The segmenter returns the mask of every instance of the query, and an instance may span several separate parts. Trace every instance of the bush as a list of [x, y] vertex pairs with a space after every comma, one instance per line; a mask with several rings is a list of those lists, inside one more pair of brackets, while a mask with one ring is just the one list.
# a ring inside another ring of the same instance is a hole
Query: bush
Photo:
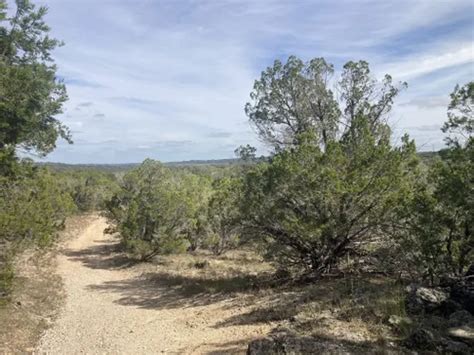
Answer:
[[183, 219], [186, 214], [182, 189], [178, 178], [172, 175], [170, 170], [158, 162], [147, 159], [137, 168], [131, 171], [124, 176], [120, 189], [107, 204], [107, 215], [112, 225], [110, 232], [117, 232], [128, 250], [137, 258], [143, 260], [148, 259], [157, 254], [183, 250], [186, 246], [184, 236], [182, 232], [183, 226]]
[[445, 278], [458, 277], [462, 276], [474, 262], [474, 140], [472, 135], [474, 124], [474, 83], [472, 82], [462, 87], [457, 87], [451, 95], [452, 101], [448, 108], [448, 120], [442, 130], [455, 135], [447, 137], [447, 148], [440, 152], [441, 159], [432, 164], [427, 172], [426, 181], [419, 184], [413, 199], [407, 208], [408, 214], [404, 216], [407, 224], [402, 248], [411, 252], [403, 254], [420, 276], [434, 284]]
[[79, 211], [84, 212], [102, 210], [105, 208], [105, 202], [111, 199], [111, 198], [118, 189], [118, 183], [116, 177], [112, 174], [99, 171], [89, 170], [82, 171], [70, 171], [58, 172], [55, 174], [58, 180], [58, 184], [69, 193]]
[[330, 271], [344, 257], [348, 255], [358, 256], [367, 251], [370, 244], [382, 243], [393, 223], [394, 212], [398, 202], [410, 192], [410, 167], [414, 154], [414, 145], [406, 140], [403, 147], [394, 149], [387, 145], [375, 145], [368, 140], [367, 144], [361, 144], [352, 156], [345, 153], [344, 145], [336, 142], [323, 152], [318, 146], [309, 141], [292, 150], [279, 153], [269, 164], [261, 166], [248, 174], [244, 186], [244, 194], [242, 202], [246, 234], [265, 240], [268, 244], [267, 256], [277, 260], [282, 266], [289, 267], [302, 268], [316, 275]]
[[74, 209], [74, 205], [69, 195], [59, 188], [53, 175], [44, 169], [36, 168], [27, 164], [22, 165], [22, 174], [13, 179], [6, 177], [0, 177], [0, 241], [16, 248], [33, 245], [45, 246], [50, 245], [57, 230], [63, 227], [65, 219]]
[[57, 231], [64, 226], [65, 219], [74, 209], [74, 205], [69, 195], [57, 186], [54, 176], [46, 170], [34, 167], [28, 162], [14, 164], [16, 176], [0, 177], [0, 293], [5, 292], [12, 278], [11, 260], [16, 254], [28, 247], [36, 246], [43, 247], [49, 246], [54, 241]]
[[241, 180], [236, 178], [223, 178], [215, 182], [213, 186], [213, 194], [209, 201], [208, 209], [209, 231], [205, 244], [211, 250], [217, 255], [237, 245], [239, 240], [240, 220], [240, 215], [238, 205], [240, 200], [241, 186]]

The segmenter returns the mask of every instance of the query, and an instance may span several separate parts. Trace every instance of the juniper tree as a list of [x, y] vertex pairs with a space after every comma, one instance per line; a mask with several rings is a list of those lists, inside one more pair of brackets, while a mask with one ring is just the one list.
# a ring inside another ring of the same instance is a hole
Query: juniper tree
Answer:
[[368, 245], [389, 235], [397, 204], [411, 193], [416, 162], [414, 143], [405, 136], [399, 147], [392, 147], [390, 140], [390, 130], [387, 119], [393, 100], [404, 85], [394, 86], [388, 74], [380, 83], [373, 78], [366, 62], [350, 62], [345, 65], [337, 86], [340, 97], [336, 100], [327, 77], [333, 73], [332, 66], [319, 57], [306, 63], [291, 56], [284, 66], [279, 61], [262, 73], [261, 79], [256, 81], [251, 97], [253, 101], [247, 105], [246, 110], [261, 139], [273, 145], [277, 153], [268, 164], [263, 164], [247, 174], [243, 188], [242, 209], [246, 234], [269, 242], [268, 255], [280, 261], [283, 266], [293, 266], [305, 269], [315, 275], [330, 271], [344, 257], [350, 254], [356, 256], [368, 249]]

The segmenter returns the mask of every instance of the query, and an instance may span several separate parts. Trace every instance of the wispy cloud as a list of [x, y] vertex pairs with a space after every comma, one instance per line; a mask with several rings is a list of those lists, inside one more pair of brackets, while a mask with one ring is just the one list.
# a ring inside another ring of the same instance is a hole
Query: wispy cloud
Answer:
[[[75, 146], [60, 145], [47, 159], [71, 162], [103, 162], [140, 161], [147, 157], [171, 160], [232, 157], [236, 146], [247, 143], [256, 145], [264, 151], [248, 124], [243, 109], [254, 81], [263, 69], [277, 58], [284, 59], [292, 53], [306, 59], [323, 55], [340, 70], [345, 61], [363, 59], [369, 61], [375, 74], [391, 73], [395, 79], [408, 81], [410, 87], [401, 97], [393, 113], [394, 122], [399, 127], [441, 125], [445, 119], [448, 94], [457, 82], [465, 82], [473, 78], [472, 22], [473, 4], [470, 0], [437, 1], [413, 0], [313, 1], [261, 0], [207, 0], [153, 1], [39, 0], [51, 8], [47, 18], [55, 36], [65, 41], [66, 45], [55, 52], [61, 76], [67, 85], [70, 98], [63, 120], [75, 130], [82, 121], [81, 133], [76, 133]], [[442, 144], [442, 137], [435, 136], [436, 143]], [[80, 106], [90, 102], [92, 106]]]
[[449, 103], [449, 96], [429, 96], [427, 97], [415, 97], [405, 102], [399, 104], [403, 107], [408, 106], [414, 106], [418, 108], [422, 109], [441, 108], [446, 109]]
[[89, 107], [93, 105], [93, 103], [91, 102], [82, 102], [78, 104], [77, 107]]
[[228, 138], [232, 136], [232, 133], [230, 132], [212, 132], [208, 134], [207, 133], [207, 137], [212, 138]]

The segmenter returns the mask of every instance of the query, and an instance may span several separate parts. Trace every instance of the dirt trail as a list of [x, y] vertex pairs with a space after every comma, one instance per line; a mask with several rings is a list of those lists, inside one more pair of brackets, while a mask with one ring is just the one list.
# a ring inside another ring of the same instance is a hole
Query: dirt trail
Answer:
[[[168, 302], [160, 301], [160, 292], [166, 294], [168, 286], [158, 286], [150, 290], [149, 284], [137, 287], [138, 282], [145, 282], [138, 268], [123, 267], [123, 257], [117, 251], [116, 241], [110, 236], [103, 233], [106, 223], [102, 217], [91, 217], [89, 226], [75, 238], [69, 242], [65, 249], [58, 257], [58, 272], [63, 279], [66, 296], [65, 305], [54, 325], [44, 334], [36, 351], [37, 353], [60, 354], [101, 354], [108, 353], [121, 354], [180, 353], [240, 353], [244, 351], [249, 340], [264, 334], [270, 329], [270, 325], [260, 324], [225, 324], [225, 320], [236, 317], [249, 310], [235, 305], [232, 300], [225, 299], [195, 304], [186, 300], [181, 307], [178, 299]], [[143, 301], [146, 297], [150, 298], [154, 303]]]

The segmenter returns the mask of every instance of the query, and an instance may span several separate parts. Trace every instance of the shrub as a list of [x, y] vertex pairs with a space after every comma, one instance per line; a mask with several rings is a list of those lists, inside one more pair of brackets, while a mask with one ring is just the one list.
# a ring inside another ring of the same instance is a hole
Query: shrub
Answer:
[[117, 232], [125, 245], [132, 254], [142, 260], [148, 259], [157, 254], [182, 250], [185, 246], [185, 241], [182, 231], [184, 218], [186, 211], [183, 202], [183, 193], [180, 187], [178, 178], [172, 175], [170, 170], [158, 162], [148, 159], [138, 167], [125, 175], [121, 184], [120, 189], [107, 204], [107, 215], [112, 225], [110, 232]]
[[57, 230], [61, 229], [64, 225], [65, 218], [74, 210], [74, 205], [69, 195], [59, 188], [53, 175], [44, 169], [35, 168], [30, 164], [26, 162], [15, 165], [16, 176], [0, 177], [0, 293], [5, 292], [12, 279], [13, 271], [11, 265], [12, 258], [19, 252], [26, 248], [35, 246], [44, 247], [51, 245], [55, 238]]
[[277, 260], [283, 266], [304, 269], [316, 275], [330, 271], [344, 256], [351, 255], [355, 257], [367, 251], [369, 243], [376, 244], [389, 235], [397, 203], [410, 193], [410, 167], [414, 153], [414, 145], [406, 140], [402, 148], [392, 148], [387, 145], [375, 145], [368, 142], [359, 146], [353, 155], [346, 155], [343, 144], [335, 143], [323, 152], [319, 147], [310, 142], [301, 144], [298, 148], [278, 154], [269, 164], [261, 166], [248, 174], [245, 181], [242, 204], [246, 234], [263, 239], [268, 243], [267, 256]]
[[240, 216], [238, 207], [241, 189], [241, 183], [240, 179], [234, 178], [223, 178], [215, 182], [213, 186], [213, 193], [210, 199], [208, 209], [209, 233], [206, 239], [206, 246], [218, 255], [227, 250], [236, 246], [239, 240], [240, 220]]
[[419, 184], [413, 199], [405, 210], [408, 214], [404, 214], [406, 226], [403, 249], [410, 252], [403, 254], [406, 260], [417, 270], [419, 275], [432, 283], [436, 283], [444, 278], [457, 277], [462, 276], [474, 262], [474, 139], [472, 135], [474, 124], [474, 83], [472, 82], [462, 87], [457, 86], [451, 95], [452, 101], [448, 108], [448, 119], [443, 130], [454, 135], [447, 137], [447, 148], [440, 152], [441, 159], [431, 165], [427, 173], [426, 182]]

